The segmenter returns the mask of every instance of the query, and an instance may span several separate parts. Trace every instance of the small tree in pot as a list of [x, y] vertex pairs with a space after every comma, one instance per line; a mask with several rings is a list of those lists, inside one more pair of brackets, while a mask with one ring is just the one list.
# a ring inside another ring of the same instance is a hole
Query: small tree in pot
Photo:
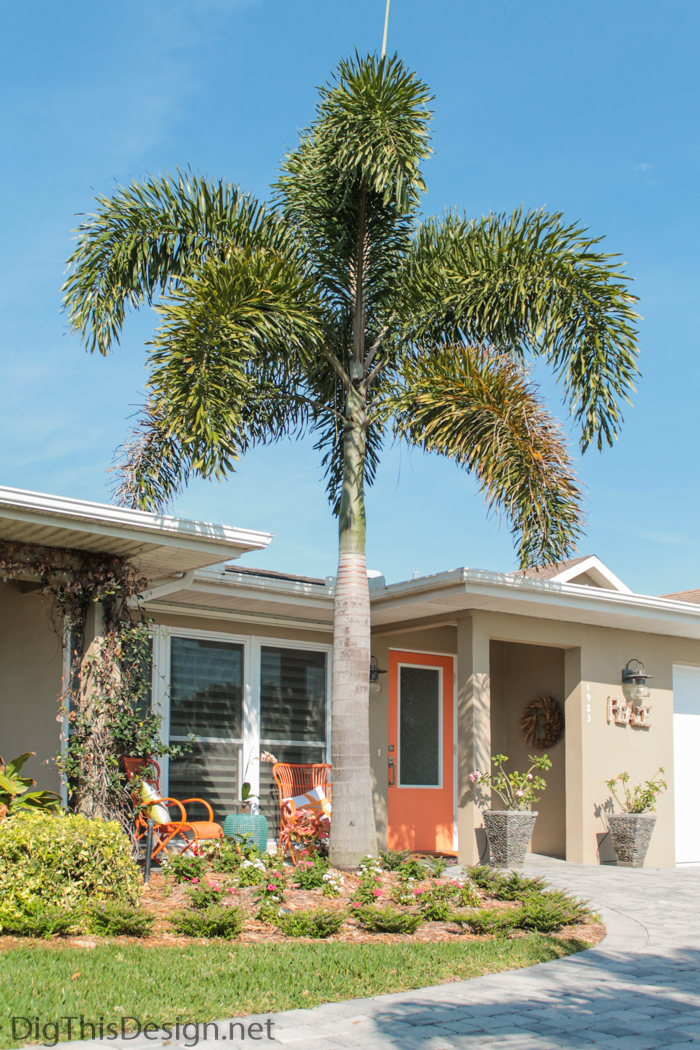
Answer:
[[486, 773], [476, 770], [469, 775], [472, 785], [480, 784], [494, 792], [501, 798], [505, 808], [501, 810], [484, 810], [484, 823], [489, 844], [492, 865], [498, 867], [522, 867], [536, 818], [538, 814], [529, 808], [539, 800], [534, 793], [546, 789], [546, 782], [534, 770], [547, 770], [553, 765], [546, 754], [540, 757], [528, 756], [532, 764], [525, 773], [513, 772], [507, 774], [503, 767], [509, 760], [507, 756], [501, 754], [491, 757], [496, 772]]
[[[618, 814], [609, 814], [608, 821], [613, 847], [615, 851], [618, 866], [643, 867], [656, 820], [656, 799], [668, 786], [660, 777], [666, 771], [660, 766], [653, 779], [642, 784], [630, 785], [630, 775], [626, 771], [605, 783], [623, 812]], [[622, 799], [617, 795], [616, 784], [624, 794]]]

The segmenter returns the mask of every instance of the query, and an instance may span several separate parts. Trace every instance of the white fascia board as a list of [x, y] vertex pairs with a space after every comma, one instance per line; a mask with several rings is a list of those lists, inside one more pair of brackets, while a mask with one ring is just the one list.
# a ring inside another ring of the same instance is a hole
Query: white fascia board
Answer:
[[39, 525], [46, 524], [67, 529], [143, 543], [194, 550], [215, 555], [220, 561], [222, 557], [235, 558], [248, 551], [265, 549], [271, 541], [273, 534], [156, 514], [149, 512], [0, 486], [0, 516]]
[[592, 555], [584, 560], [566, 568], [551, 578], [549, 582], [567, 583], [586, 572], [594, 578], [599, 577], [603, 579], [602, 587], [607, 586], [621, 593], [633, 593], [629, 587], [625, 584], [596, 556]]
[[333, 592], [330, 588], [298, 581], [282, 580], [266, 577], [255, 577], [248, 574], [207, 569], [202, 569], [195, 572], [194, 581], [188, 589], [199, 593], [235, 594], [237, 600], [269, 601], [320, 609], [332, 609], [333, 601]]
[[415, 602], [435, 601], [438, 615], [440, 598], [450, 599], [449, 607], [456, 613], [455, 595], [464, 594], [464, 610], [470, 609], [469, 594], [510, 600], [525, 603], [530, 607], [524, 615], [537, 615], [537, 606], [556, 607], [566, 611], [562, 618], [574, 622], [591, 622], [590, 613], [616, 614], [664, 621], [664, 633], [674, 634], [673, 625], [692, 626], [700, 631], [700, 606], [680, 601], [619, 591], [492, 572], [485, 570], [463, 569], [393, 585], [370, 596], [371, 607], [398, 610]]

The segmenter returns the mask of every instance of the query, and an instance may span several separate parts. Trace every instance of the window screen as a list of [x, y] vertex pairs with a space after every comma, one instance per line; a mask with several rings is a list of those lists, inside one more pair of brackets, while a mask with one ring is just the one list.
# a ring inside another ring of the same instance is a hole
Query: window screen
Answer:
[[185, 737], [190, 733], [209, 738], [241, 739], [243, 727], [243, 645], [224, 642], [173, 637], [171, 641], [171, 680], [170, 733], [171, 737]]
[[438, 669], [402, 666], [400, 670], [399, 759], [399, 781], [402, 786], [440, 786], [440, 695], [440, 673]]
[[326, 741], [326, 653], [264, 646], [261, 650], [261, 741], [297, 741]]

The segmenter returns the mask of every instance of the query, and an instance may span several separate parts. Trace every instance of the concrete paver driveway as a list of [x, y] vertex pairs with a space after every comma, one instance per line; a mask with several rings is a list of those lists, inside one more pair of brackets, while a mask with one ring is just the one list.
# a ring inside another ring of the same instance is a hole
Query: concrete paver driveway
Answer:
[[[600, 946], [568, 958], [523, 969], [416, 991], [328, 1005], [273, 1015], [274, 1028], [263, 1028], [266, 1017], [244, 1019], [246, 1024], [260, 1022], [244, 1040], [217, 1044], [216, 1049], [282, 1045], [292, 1050], [340, 1050], [351, 1048], [410, 1050], [477, 1050], [542, 1050], [585, 1047], [641, 1049], [700, 1046], [700, 869], [624, 869], [575, 865], [530, 856], [527, 871], [544, 875], [551, 884], [591, 899], [609, 930]], [[122, 1044], [136, 1049], [161, 1045], [136, 1039]], [[221, 1023], [218, 1030], [229, 1033], [228, 1023]], [[202, 1045], [214, 1050], [212, 1038]]]

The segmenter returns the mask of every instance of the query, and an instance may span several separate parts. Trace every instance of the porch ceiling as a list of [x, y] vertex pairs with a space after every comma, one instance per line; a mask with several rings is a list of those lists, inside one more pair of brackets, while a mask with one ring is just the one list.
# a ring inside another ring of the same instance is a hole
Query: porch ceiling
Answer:
[[0, 539], [42, 545], [110, 554], [131, 559], [148, 578], [165, 577], [236, 558], [249, 551], [264, 549], [272, 539], [271, 534], [201, 522], [0, 486]]

